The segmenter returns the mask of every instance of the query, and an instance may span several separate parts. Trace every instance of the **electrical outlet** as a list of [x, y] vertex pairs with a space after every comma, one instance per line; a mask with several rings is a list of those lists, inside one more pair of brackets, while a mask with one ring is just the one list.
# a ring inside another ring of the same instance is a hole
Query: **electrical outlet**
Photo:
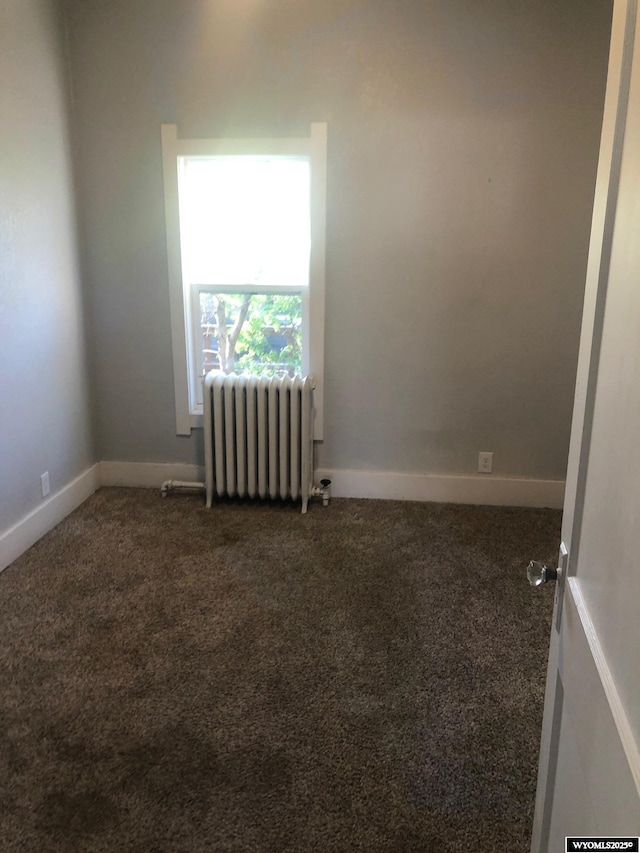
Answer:
[[478, 472], [488, 474], [492, 472], [493, 452], [479, 452], [478, 459]]
[[49, 472], [47, 471], [42, 474], [40, 478], [41, 480], [41, 487], [42, 497], [44, 498], [49, 495], [50, 489]]

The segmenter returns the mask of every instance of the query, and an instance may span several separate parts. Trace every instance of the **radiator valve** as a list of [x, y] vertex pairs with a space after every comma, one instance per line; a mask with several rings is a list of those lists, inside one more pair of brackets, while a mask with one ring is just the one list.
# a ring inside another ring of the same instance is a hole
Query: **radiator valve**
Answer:
[[330, 498], [330, 493], [331, 479], [321, 479], [321, 488], [322, 502], [324, 507], [328, 506]]
[[321, 497], [322, 499], [323, 506], [328, 506], [330, 498], [330, 493], [331, 479], [323, 479], [320, 481], [321, 485], [312, 487], [311, 492], [312, 496], [317, 497]]

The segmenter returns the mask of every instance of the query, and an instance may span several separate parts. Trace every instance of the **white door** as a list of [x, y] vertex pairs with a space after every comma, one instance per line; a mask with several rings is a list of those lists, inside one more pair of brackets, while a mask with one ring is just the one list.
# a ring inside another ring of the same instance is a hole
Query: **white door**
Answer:
[[532, 848], [532, 853], [562, 853], [566, 837], [640, 836], [640, 486], [640, 26], [636, 0], [615, 0], [609, 69], [589, 259], [562, 535], [568, 553], [564, 575], [558, 583], [550, 649]]

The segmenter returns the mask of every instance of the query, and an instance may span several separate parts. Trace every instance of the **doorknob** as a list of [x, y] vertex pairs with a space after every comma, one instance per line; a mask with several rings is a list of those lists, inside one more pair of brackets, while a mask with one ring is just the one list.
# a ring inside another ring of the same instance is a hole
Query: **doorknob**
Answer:
[[558, 579], [560, 574], [560, 570], [550, 567], [543, 563], [538, 561], [531, 561], [527, 568], [527, 577], [529, 582], [532, 587], [538, 587], [547, 582]]

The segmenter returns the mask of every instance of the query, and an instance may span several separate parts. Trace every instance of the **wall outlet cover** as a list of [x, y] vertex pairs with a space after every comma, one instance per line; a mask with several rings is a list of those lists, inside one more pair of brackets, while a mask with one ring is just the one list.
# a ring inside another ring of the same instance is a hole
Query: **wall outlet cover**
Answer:
[[478, 472], [488, 474], [492, 472], [493, 452], [479, 452], [478, 459]]

